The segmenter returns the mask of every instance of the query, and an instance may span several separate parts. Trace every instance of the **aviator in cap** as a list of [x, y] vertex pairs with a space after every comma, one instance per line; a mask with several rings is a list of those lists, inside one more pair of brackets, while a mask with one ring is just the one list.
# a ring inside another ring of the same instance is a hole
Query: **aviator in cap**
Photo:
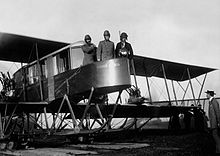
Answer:
[[110, 36], [110, 32], [107, 30], [105, 30], [103, 35], [106, 36]]
[[87, 40], [91, 40], [91, 39], [90, 35], [85, 35], [84, 41], [85, 40], [86, 41]]
[[204, 93], [211, 94], [209, 95], [214, 96], [216, 93], [215, 92], [211, 90], [208, 90]]
[[127, 39], [128, 35], [124, 32], [122, 34], [121, 32], [120, 38], [124, 38]]

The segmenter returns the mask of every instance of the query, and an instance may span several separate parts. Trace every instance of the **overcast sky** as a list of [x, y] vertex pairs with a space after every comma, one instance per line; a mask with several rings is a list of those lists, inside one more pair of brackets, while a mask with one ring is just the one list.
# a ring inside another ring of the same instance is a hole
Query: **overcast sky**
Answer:
[[[128, 33], [128, 41], [132, 44], [135, 54], [178, 62], [217, 68], [220, 69], [220, 1], [218, 0], [128, 0], [107, 1], [103, 0], [29, 0], [6, 0], [0, 0], [0, 31], [3, 32], [13, 33], [47, 39], [68, 42], [75, 42], [83, 39], [85, 34], [90, 34], [93, 42], [97, 45], [99, 41], [103, 39], [103, 31], [107, 29], [111, 32], [111, 41], [118, 42], [119, 38], [119, 31]], [[220, 96], [220, 72], [216, 71], [209, 75], [205, 89], [215, 89]], [[12, 66], [1, 63], [0, 69], [4, 70]]]

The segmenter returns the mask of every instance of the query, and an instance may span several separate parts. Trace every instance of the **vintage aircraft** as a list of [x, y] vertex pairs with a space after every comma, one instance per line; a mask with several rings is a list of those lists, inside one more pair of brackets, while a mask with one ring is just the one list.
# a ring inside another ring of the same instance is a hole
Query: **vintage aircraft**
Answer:
[[[145, 57], [135, 55], [131, 61], [126, 58], [117, 58], [105, 61], [96, 62], [88, 65], [82, 66], [83, 54], [81, 47], [84, 43], [78, 42], [72, 44], [47, 40], [7, 33], [0, 33], [0, 60], [16, 62], [22, 63], [22, 67], [12, 76], [2, 73], [1, 81], [3, 88], [1, 92], [0, 109], [0, 141], [9, 141], [22, 140], [27, 142], [31, 140], [39, 139], [39, 136], [60, 136], [87, 135], [131, 129], [141, 129], [151, 118], [160, 117], [171, 117], [169, 129], [178, 129], [178, 118], [181, 113], [188, 117], [192, 111], [200, 129], [203, 122], [204, 113], [199, 105], [201, 104], [201, 96], [207, 73], [216, 69], [171, 62]], [[168, 97], [168, 101], [153, 101], [149, 81], [151, 77], [163, 78]], [[142, 97], [138, 88], [137, 76], [145, 77], [146, 79], [149, 98]], [[174, 82], [177, 82], [181, 86], [180, 82], [189, 80], [186, 90], [182, 87], [184, 92], [183, 99], [177, 99], [175, 91]], [[205, 73], [198, 98], [194, 94], [192, 82], [191, 80]], [[109, 103], [105, 95], [114, 92], [118, 93], [114, 103]], [[175, 99], [172, 101], [168, 85], [168, 80], [171, 80]], [[128, 93], [129, 98], [127, 103], [121, 104], [122, 92]], [[185, 94], [190, 86], [192, 93], [192, 99], [185, 99]], [[119, 118], [124, 120], [119, 126], [114, 126], [112, 121]], [[136, 124], [139, 118], [149, 118], [139, 126]], [[133, 75], [135, 84], [131, 85], [131, 75]], [[185, 103], [195, 104], [190, 106]], [[189, 124], [185, 123], [187, 128]]]

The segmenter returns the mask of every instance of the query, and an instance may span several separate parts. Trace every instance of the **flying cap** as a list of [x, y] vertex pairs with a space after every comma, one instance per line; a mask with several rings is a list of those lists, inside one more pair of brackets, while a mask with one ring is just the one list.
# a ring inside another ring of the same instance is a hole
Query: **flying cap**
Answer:
[[106, 36], [110, 36], [110, 32], [107, 30], [105, 30], [103, 35]]
[[127, 40], [128, 35], [124, 32], [122, 33], [121, 33], [120, 37], [122, 38], [126, 38]]
[[87, 40], [91, 40], [91, 39], [90, 35], [85, 35], [84, 41], [85, 40], [86, 41]]

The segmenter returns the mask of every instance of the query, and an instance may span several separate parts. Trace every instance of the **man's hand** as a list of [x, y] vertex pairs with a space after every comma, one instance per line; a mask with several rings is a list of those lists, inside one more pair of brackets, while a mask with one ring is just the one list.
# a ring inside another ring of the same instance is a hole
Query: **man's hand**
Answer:
[[92, 49], [96, 48], [96, 47], [93, 43], [91, 46]]

